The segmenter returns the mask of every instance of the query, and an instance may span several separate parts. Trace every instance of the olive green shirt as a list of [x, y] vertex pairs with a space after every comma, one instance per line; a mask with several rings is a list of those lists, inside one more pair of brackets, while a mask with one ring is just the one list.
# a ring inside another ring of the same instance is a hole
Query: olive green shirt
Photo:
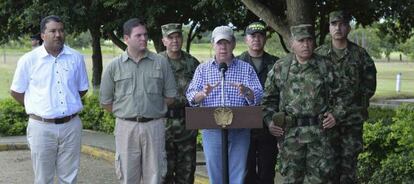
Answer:
[[100, 104], [112, 104], [113, 108], [112, 110], [115, 116], [121, 118], [129, 118], [134, 117], [159, 118], [164, 117], [167, 110], [167, 106], [164, 100], [165, 97], [169, 97], [174, 98], [177, 94], [175, 79], [170, 66], [166, 58], [162, 56], [147, 50], [143, 58], [137, 63], [130, 59], [126, 51], [114, 59], [106, 68], [103, 74], [100, 90]]

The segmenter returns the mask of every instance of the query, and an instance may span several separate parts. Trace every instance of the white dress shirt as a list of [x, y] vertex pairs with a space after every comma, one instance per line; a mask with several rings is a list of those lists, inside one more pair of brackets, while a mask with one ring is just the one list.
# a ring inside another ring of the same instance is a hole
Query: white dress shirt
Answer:
[[34, 114], [46, 118], [58, 118], [71, 115], [78, 112], [82, 109], [82, 105], [79, 92], [88, 90], [88, 81], [84, 58], [79, 52], [67, 46], [64, 47], [60, 54], [56, 57], [50, 55], [43, 45], [23, 55], [20, 59], [19, 59], [10, 90], [20, 93], [25, 93], [24, 101], [26, 114]]

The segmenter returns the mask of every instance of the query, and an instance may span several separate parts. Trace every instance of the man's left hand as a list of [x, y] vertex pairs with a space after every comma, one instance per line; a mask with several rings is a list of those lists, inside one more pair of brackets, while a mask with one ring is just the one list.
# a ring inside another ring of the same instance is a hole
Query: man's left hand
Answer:
[[323, 119], [323, 123], [322, 125], [324, 129], [328, 129], [334, 127], [336, 125], [336, 121], [333, 115], [331, 114], [333, 113], [326, 112], [324, 115], [325, 118]]

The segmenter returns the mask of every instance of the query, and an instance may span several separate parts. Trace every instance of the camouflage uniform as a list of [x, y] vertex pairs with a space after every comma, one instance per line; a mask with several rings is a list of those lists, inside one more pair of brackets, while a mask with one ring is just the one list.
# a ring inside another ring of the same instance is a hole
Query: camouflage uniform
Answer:
[[[259, 183], [261, 184], [274, 183], [275, 172], [275, 168], [277, 157], [278, 152], [277, 145], [277, 139], [275, 136], [271, 135], [266, 125], [264, 125], [262, 129], [252, 129], [251, 134], [250, 144], [248, 156], [247, 167], [247, 172], [245, 180], [245, 184], [252, 184]], [[254, 65], [250, 55], [247, 51], [236, 57], [239, 59], [248, 62], [254, 68], [263, 88], [267, 77], [267, 73], [270, 71], [274, 64], [279, 58], [264, 52], [262, 56], [262, 63], [260, 69], [257, 69]]]
[[[264, 107], [264, 121], [269, 125], [272, 120], [277, 124], [284, 128], [284, 134], [280, 141], [280, 149], [281, 173], [284, 177], [284, 183], [328, 183], [330, 177], [332, 177], [335, 166], [334, 159], [334, 150], [331, 144], [330, 137], [333, 132], [332, 129], [322, 129], [321, 126], [324, 112], [331, 112], [336, 119], [345, 115], [345, 103], [346, 91], [344, 91], [346, 83], [338, 73], [333, 73], [333, 69], [328, 59], [319, 55], [313, 54], [306, 64], [300, 64], [295, 58], [294, 53], [289, 55], [277, 61], [273, 68], [269, 73], [265, 86], [265, 92], [262, 103]], [[283, 114], [283, 119], [284, 125], [280, 125], [277, 119], [278, 114]], [[304, 30], [291, 28], [292, 34], [301, 34]], [[312, 29], [310, 25], [307, 29]]]
[[[332, 44], [330, 43], [320, 46], [315, 52], [328, 57], [332, 60], [334, 69], [336, 71], [344, 73], [346, 77], [351, 83], [349, 89], [352, 90], [350, 94], [351, 103], [348, 107], [346, 117], [340, 120], [339, 126], [337, 127], [339, 136], [335, 141], [335, 149], [338, 157], [337, 159], [339, 163], [337, 173], [341, 173], [337, 176], [337, 182], [344, 183], [357, 183], [356, 171], [357, 167], [358, 155], [363, 149], [363, 142], [362, 138], [363, 130], [363, 123], [368, 117], [368, 113], [367, 109], [369, 105], [369, 99], [374, 95], [376, 88], [376, 68], [374, 62], [368, 54], [366, 50], [349, 41], [348, 44], [344, 51], [344, 56], [340, 57], [333, 51]], [[345, 17], [344, 12], [337, 11], [330, 14], [330, 20], [333, 21]]]
[[[196, 165], [196, 139], [198, 131], [196, 130], [186, 130], [185, 125], [185, 107], [187, 102], [185, 94], [187, 88], [199, 63], [199, 61], [188, 53], [181, 51], [181, 59], [175, 60], [168, 58], [166, 51], [159, 53], [164, 56], [167, 57], [175, 77], [177, 85], [177, 95], [174, 104], [170, 106], [167, 113], [166, 134], [165, 133], [168, 170], [165, 180], [165, 183], [183, 184], [190, 184], [194, 183], [194, 176]], [[175, 24], [168, 24], [164, 26], [173, 26]], [[180, 25], [180, 31], [181, 29], [181, 23]]]

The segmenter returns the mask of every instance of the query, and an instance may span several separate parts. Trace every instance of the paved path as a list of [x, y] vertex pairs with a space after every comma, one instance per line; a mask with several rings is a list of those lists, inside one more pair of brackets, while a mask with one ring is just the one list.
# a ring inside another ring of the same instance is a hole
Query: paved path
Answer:
[[[111, 169], [113, 170], [114, 157], [115, 145], [114, 141], [115, 139], [113, 135], [106, 134], [104, 133], [86, 130], [83, 130], [82, 135], [82, 150], [83, 156], [81, 157], [86, 157], [86, 155], [92, 156], [108, 161], [105, 163], [109, 164]], [[3, 158], [2, 154], [6, 154], [12, 150], [27, 150], [27, 145], [26, 136], [11, 136], [7, 137], [0, 137], [0, 158]], [[195, 184], [208, 184], [208, 178], [206, 169], [204, 163], [204, 156], [202, 152], [197, 152], [197, 163], [198, 163], [195, 174], [196, 178]], [[28, 161], [24, 168], [26, 168], [25, 173], [31, 172], [29, 174], [31, 177], [33, 174], [31, 168], [31, 166]], [[17, 158], [15, 157], [12, 159], [17, 160], [28, 160], [29, 156], [22, 157], [17, 154]], [[87, 167], [92, 165], [94, 169], [93, 164], [83, 163], [82, 162], [81, 167]], [[279, 174], [276, 178], [276, 184], [280, 183], [281, 176]], [[8, 183], [0, 180], [0, 184], [4, 183]], [[30, 182], [17, 182], [20, 183], [32, 183]], [[27, 153], [28, 155], [29, 151], [22, 151]], [[13, 178], [18, 176], [9, 176]], [[0, 171], [0, 179], [2, 176]], [[2, 160], [0, 159], [0, 163]]]
[[[33, 176], [32, 163], [30, 157], [30, 152], [27, 150], [13, 150], [9, 151], [0, 151], [0, 168], [8, 168], [6, 169], [0, 169], [0, 184], [24, 184], [33, 183]], [[116, 174], [115, 176], [113, 165], [106, 161], [98, 158], [94, 158], [86, 154], [81, 154], [81, 162], [78, 177], [78, 184], [112, 184], [117, 183]]]

